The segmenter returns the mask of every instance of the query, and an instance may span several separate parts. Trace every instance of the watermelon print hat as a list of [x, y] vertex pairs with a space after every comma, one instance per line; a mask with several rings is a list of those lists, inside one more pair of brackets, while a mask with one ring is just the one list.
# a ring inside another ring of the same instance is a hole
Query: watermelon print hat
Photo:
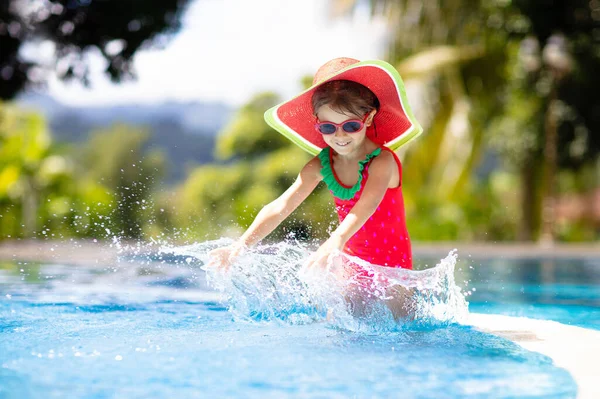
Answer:
[[297, 96], [266, 111], [264, 116], [267, 123], [298, 146], [311, 154], [316, 155], [327, 146], [320, 133], [314, 129], [315, 118], [312, 107], [312, 97], [315, 90], [324, 83], [335, 80], [347, 80], [359, 83], [370, 89], [378, 98], [380, 105], [374, 119], [374, 123], [367, 130], [367, 136], [375, 143], [386, 146], [392, 150], [397, 149], [422, 133], [422, 128], [414, 116], [408, 102], [403, 82], [397, 70], [389, 64], [381, 60], [360, 61], [350, 58], [336, 58], [321, 66], [314, 77], [312, 86]]

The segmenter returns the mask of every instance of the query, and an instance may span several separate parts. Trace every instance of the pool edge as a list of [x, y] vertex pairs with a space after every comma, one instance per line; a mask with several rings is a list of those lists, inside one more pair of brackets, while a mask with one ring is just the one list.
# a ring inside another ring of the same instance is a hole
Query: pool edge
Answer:
[[600, 386], [596, 383], [599, 371], [597, 362], [593, 359], [600, 359], [600, 331], [562, 324], [558, 322], [500, 315], [471, 313], [466, 324], [470, 325], [481, 331], [508, 339], [528, 350], [534, 351], [550, 357], [556, 366], [564, 368], [572, 375], [578, 386], [578, 399], [594, 399], [600, 397]]

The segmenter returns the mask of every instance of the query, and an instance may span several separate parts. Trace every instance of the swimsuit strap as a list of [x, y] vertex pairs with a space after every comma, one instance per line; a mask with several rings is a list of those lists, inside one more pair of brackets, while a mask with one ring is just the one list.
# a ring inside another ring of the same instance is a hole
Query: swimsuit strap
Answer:
[[384, 146], [382, 149], [387, 151], [391, 153], [393, 156], [398, 168], [399, 174], [399, 183], [398, 187], [400, 187], [402, 184], [402, 166], [401, 162], [399, 158], [395, 152], [389, 148]]
[[323, 180], [332, 192], [334, 196], [343, 200], [347, 200], [352, 199], [359, 190], [360, 190], [363, 178], [363, 171], [367, 163], [372, 159], [381, 153], [381, 148], [378, 148], [366, 155], [364, 160], [359, 161], [358, 180], [352, 187], [344, 187], [338, 180], [335, 175], [332, 164], [330, 160], [330, 155], [331, 147], [325, 147], [318, 155], [322, 165], [321, 174], [323, 176]]

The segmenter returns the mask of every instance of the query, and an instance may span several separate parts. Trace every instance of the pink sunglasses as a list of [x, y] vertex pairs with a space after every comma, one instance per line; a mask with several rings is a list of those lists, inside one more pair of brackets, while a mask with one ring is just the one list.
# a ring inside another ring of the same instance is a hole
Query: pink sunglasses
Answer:
[[333, 134], [341, 127], [344, 132], [349, 133], [355, 133], [359, 131], [364, 127], [364, 123], [368, 117], [369, 113], [367, 113], [362, 121], [358, 119], [348, 120], [340, 124], [338, 124], [331, 122], [319, 122], [315, 123], [315, 129], [320, 133], [326, 135]]

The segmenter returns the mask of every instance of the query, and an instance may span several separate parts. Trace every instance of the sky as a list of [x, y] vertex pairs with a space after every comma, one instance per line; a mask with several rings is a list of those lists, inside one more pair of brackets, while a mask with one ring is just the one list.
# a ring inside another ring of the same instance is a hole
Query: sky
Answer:
[[165, 49], [141, 51], [135, 55], [134, 65], [139, 80], [119, 85], [112, 84], [103, 74], [104, 63], [99, 55], [89, 54], [92, 67], [91, 80], [93, 88], [89, 90], [78, 83], [63, 83], [54, 77], [49, 80], [49, 93], [60, 102], [76, 106], [133, 103], [153, 103], [167, 101], [213, 101], [238, 106], [246, 102], [256, 93], [269, 90], [279, 93], [284, 99], [292, 97], [301, 90], [300, 79], [307, 74], [311, 75], [329, 59], [346, 56], [363, 60], [383, 57], [385, 50], [386, 28], [384, 18], [372, 19], [366, 10], [359, 8], [352, 16], [333, 19], [329, 16], [326, 0], [195, 0], [184, 14], [182, 30], [173, 37]]

